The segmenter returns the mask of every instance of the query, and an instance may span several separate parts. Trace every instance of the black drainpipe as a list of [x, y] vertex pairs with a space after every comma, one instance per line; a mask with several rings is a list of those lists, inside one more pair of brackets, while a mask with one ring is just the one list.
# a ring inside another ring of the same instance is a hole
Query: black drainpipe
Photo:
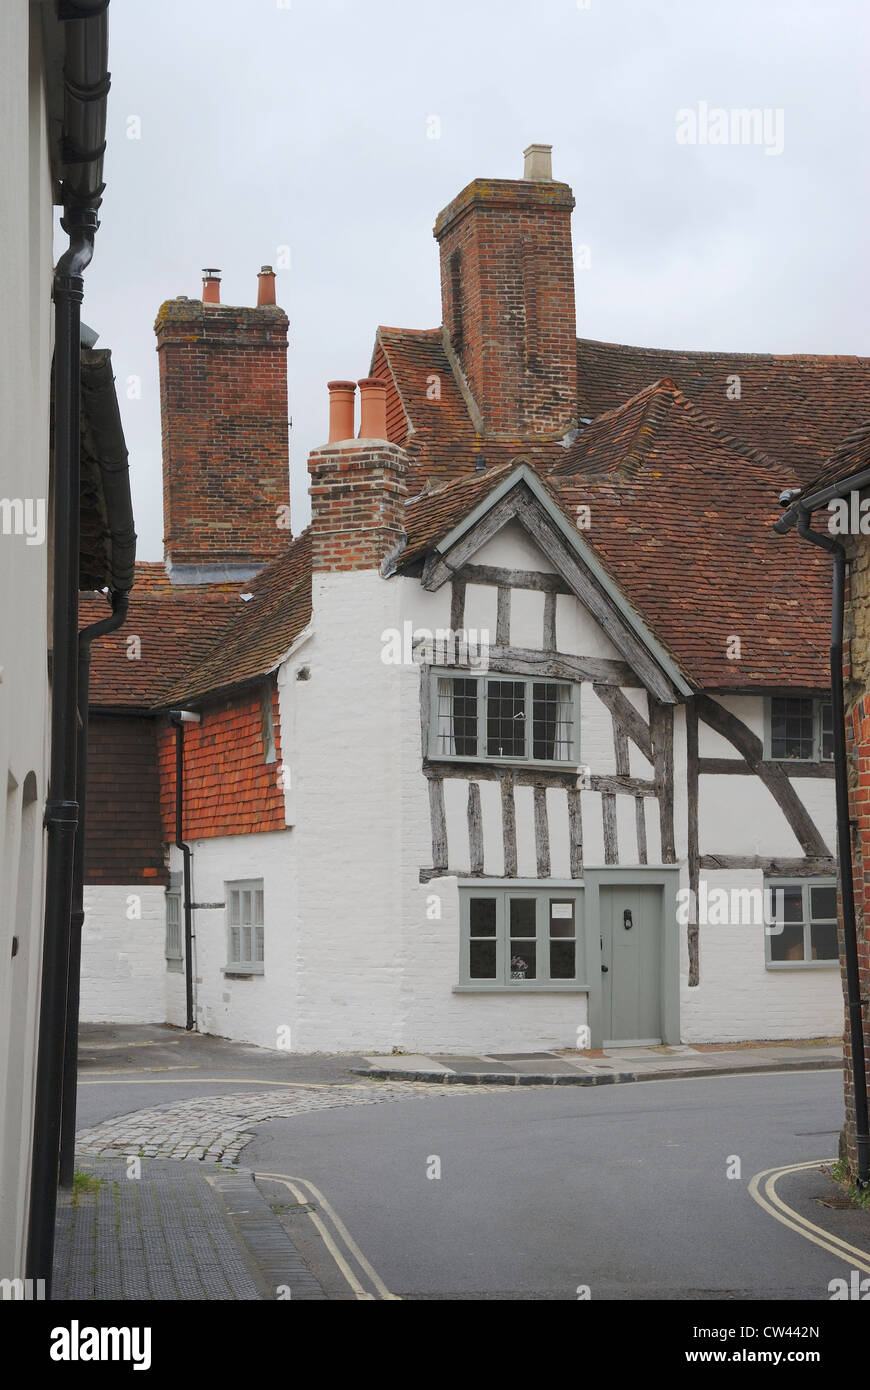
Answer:
[[844, 547], [831, 536], [811, 529], [811, 514], [804, 510], [798, 514], [797, 529], [802, 538], [820, 547], [833, 556], [831, 641], [830, 646], [837, 829], [844, 930], [844, 952], [847, 988], [847, 1010], [852, 1057], [857, 1156], [856, 1184], [861, 1190], [870, 1187], [870, 1134], [868, 1130], [868, 1102], [854, 896], [846, 753], [844, 684], [842, 676], [846, 558]]
[[79, 718], [77, 756], [77, 778], [78, 824], [75, 848], [63, 1079], [59, 1182], [61, 1187], [72, 1188], [74, 1175], [78, 1038], [82, 931], [84, 918], [83, 906], [88, 739], [88, 715], [91, 644], [95, 639], [119, 628], [125, 620], [129, 603], [128, 593], [114, 592], [111, 597], [112, 614], [82, 629], [78, 638], [78, 688]]
[[176, 836], [175, 843], [183, 855], [183, 893], [185, 952], [186, 1015], [186, 1030], [191, 1031], [195, 1029], [193, 994], [191, 862], [191, 848], [183, 841], [184, 763], [184, 723], [195, 717], [184, 711], [170, 711], [169, 719], [176, 729], [176, 800], [175, 804]]
[[27, 1277], [45, 1280], [46, 1297], [50, 1298], [56, 1207], [72, 890], [78, 808], [76, 796], [78, 588], [79, 578], [81, 307], [84, 289], [83, 273], [92, 256], [97, 217], [94, 208], [78, 207], [68, 210], [61, 224], [70, 238], [69, 248], [58, 261], [54, 281], [55, 323], [55, 437], [53, 595], [52, 626], [50, 787], [44, 820], [47, 830], [46, 893], [27, 1260]]

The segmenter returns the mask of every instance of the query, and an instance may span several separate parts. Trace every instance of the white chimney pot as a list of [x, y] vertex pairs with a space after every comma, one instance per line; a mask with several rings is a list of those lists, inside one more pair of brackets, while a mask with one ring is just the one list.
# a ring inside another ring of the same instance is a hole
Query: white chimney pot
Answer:
[[552, 181], [552, 145], [532, 144], [524, 152], [524, 181]]

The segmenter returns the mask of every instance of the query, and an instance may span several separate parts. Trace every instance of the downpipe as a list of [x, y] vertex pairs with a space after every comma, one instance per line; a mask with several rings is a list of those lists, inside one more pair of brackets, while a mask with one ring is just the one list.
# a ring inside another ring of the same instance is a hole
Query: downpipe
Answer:
[[189, 722], [199, 722], [200, 716], [181, 710], [172, 710], [169, 715], [170, 723], [175, 726], [176, 738], [176, 762], [175, 845], [183, 854], [183, 900], [185, 949], [186, 1031], [193, 1031], [195, 1027], [193, 989], [193, 950], [191, 869], [192, 851], [183, 838], [184, 774], [184, 723]]
[[75, 846], [65, 1040], [63, 1074], [59, 1183], [62, 1188], [72, 1188], [74, 1176], [81, 961], [82, 934], [84, 918], [84, 876], [86, 813], [89, 685], [92, 641], [122, 627], [127, 615], [130, 596], [126, 593], [114, 592], [111, 597], [112, 613], [105, 618], [82, 629], [78, 637], [78, 696], [79, 716], [77, 750], [78, 825]]
[[870, 1133], [868, 1129], [868, 1099], [854, 895], [854, 881], [851, 846], [845, 728], [845, 705], [842, 669], [845, 595], [846, 557], [842, 544], [830, 536], [812, 529], [809, 512], [803, 511], [798, 518], [797, 529], [801, 537], [830, 553], [833, 559], [831, 639], [830, 646], [837, 831], [844, 932], [844, 956], [847, 990], [847, 1012], [852, 1058], [857, 1157], [856, 1186], [863, 1191], [870, 1186]]
[[43, 820], [47, 831], [45, 909], [26, 1277], [45, 1280], [46, 1297], [50, 1299], [56, 1210], [70, 942], [70, 919], [78, 810], [76, 777], [80, 466], [80, 339], [84, 273], [92, 257], [98, 216], [93, 208], [68, 209], [61, 225], [69, 237], [69, 247], [57, 262], [53, 290], [55, 309], [55, 448], [50, 767], [49, 795]]

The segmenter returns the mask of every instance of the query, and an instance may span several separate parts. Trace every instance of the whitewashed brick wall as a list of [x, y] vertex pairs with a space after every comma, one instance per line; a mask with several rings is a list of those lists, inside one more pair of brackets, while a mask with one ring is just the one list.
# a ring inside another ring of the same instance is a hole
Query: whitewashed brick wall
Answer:
[[[165, 1021], [165, 890], [158, 886], [108, 886], [85, 886], [84, 895], [85, 916], [82, 940], [81, 1021], [133, 1023]], [[138, 909], [142, 916], [128, 916]]]

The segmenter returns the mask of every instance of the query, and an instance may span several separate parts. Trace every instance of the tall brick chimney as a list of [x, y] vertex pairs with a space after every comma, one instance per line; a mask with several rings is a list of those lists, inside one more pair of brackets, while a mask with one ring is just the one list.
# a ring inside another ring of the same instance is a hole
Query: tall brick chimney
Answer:
[[353, 427], [353, 399], [352, 382], [330, 382], [330, 442], [311, 452], [308, 465], [310, 475], [312, 563], [315, 572], [378, 569], [397, 551], [404, 537], [404, 505], [408, 490], [405, 480], [408, 459], [403, 449], [387, 441], [383, 399], [386, 384], [373, 377], [359, 381], [361, 396], [361, 430], [377, 430], [375, 437], [337, 437]]
[[217, 270], [205, 272], [203, 301], [179, 297], [161, 305], [155, 324], [159, 362], [163, 452], [165, 566], [174, 582], [208, 582], [222, 576], [248, 578], [276, 555], [289, 540], [289, 466], [286, 356], [288, 317], [273, 301], [271, 269], [265, 266], [259, 277], [257, 308], [221, 305]]
[[433, 232], [440, 245], [443, 321], [488, 435], [561, 437], [577, 418], [577, 358], [573, 263], [570, 220], [575, 201], [570, 186], [552, 180], [551, 146], [533, 145], [525, 153], [524, 179], [515, 181], [478, 179], [469, 184], [439, 215]]

